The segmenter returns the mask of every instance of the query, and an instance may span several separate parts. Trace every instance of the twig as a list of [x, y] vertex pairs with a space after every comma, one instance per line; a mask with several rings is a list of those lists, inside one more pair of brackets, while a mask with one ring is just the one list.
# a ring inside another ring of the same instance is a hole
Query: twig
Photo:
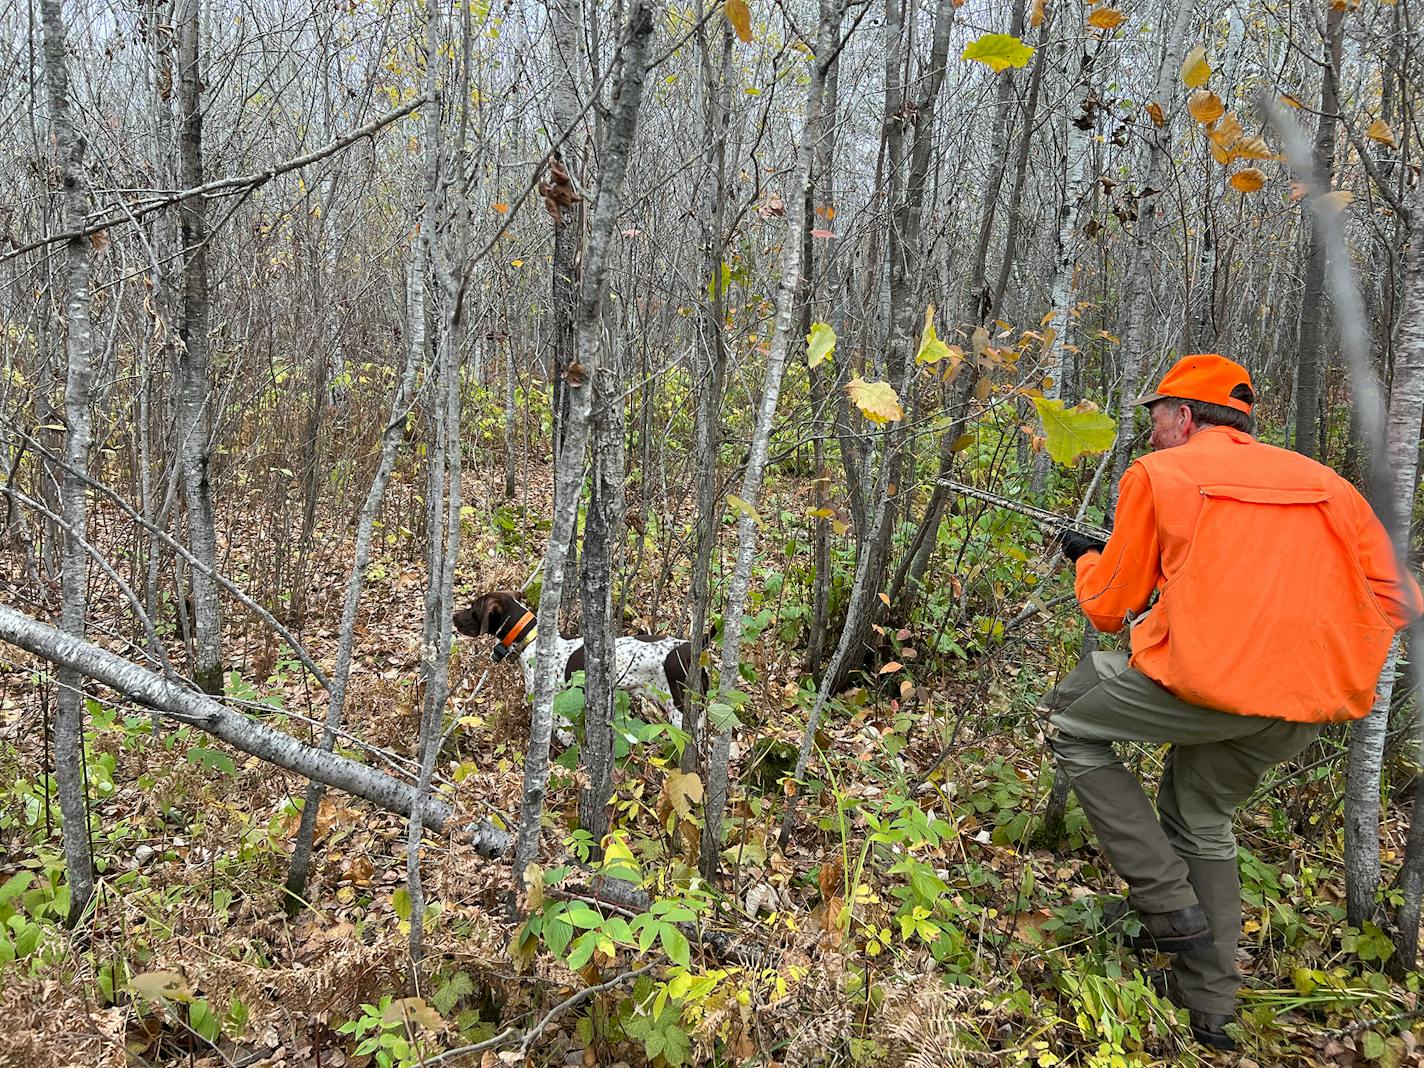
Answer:
[[[555, 1018], [596, 995], [618, 987], [649, 972], [661, 962], [653, 962], [631, 971], [623, 973], [603, 983], [580, 990], [553, 1007], [520, 1041], [520, 1054], [521, 1060]], [[449, 1050], [423, 1061], [428, 1068], [506, 1044], [517, 1035], [516, 1028], [508, 1027], [497, 1035], [481, 1042]]]
[[116, 225], [131, 221], [198, 196], [206, 196], [231, 189], [242, 189], [245, 195], [280, 175], [321, 160], [380, 130], [415, 110], [428, 100], [421, 95], [392, 111], [311, 152], [251, 174], [220, 179], [161, 197], [133, 210], [125, 209], [122, 214], [111, 216], [83, 228], [52, 235], [17, 247], [0, 256], [0, 263], [46, 246], [92, 235]]

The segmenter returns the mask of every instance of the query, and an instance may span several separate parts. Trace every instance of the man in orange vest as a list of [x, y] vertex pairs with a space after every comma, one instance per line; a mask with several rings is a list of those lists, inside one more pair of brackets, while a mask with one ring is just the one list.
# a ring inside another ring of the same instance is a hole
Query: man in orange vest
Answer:
[[[1273, 765], [1296, 756], [1327, 724], [1366, 716], [1393, 634], [1424, 611], [1424, 598], [1411, 575], [1401, 574], [1390, 538], [1360, 493], [1327, 466], [1254, 440], [1253, 389], [1246, 368], [1215, 353], [1179, 359], [1149, 397], [1152, 452], [1132, 463], [1122, 480], [1112, 534], [1106, 544], [1069, 530], [1058, 537], [1064, 553], [1076, 566], [1076, 597], [1095, 628], [1113, 633], [1129, 625], [1131, 653], [1093, 652], [1045, 698], [1052, 748], [1110, 862], [1129, 887], [1128, 902], [1106, 918], [1116, 924], [1132, 906], [1143, 929], [1129, 944], [1176, 954], [1167, 982], [1168, 997], [1188, 1012], [1194, 1037], [1216, 1048], [1235, 1048], [1224, 1028], [1234, 1015], [1241, 978], [1234, 964], [1243, 919], [1233, 815]], [[1154, 811], [1138, 780], [1118, 759], [1113, 742], [1169, 744]]]

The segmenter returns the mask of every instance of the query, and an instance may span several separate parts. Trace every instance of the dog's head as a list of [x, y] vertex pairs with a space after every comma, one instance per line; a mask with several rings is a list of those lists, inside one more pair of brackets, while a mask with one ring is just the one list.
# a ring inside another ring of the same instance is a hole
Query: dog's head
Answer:
[[456, 630], [467, 636], [474, 637], [485, 635], [500, 636], [528, 610], [511, 592], [501, 591], [483, 595], [475, 599], [469, 607], [453, 613], [453, 624]]

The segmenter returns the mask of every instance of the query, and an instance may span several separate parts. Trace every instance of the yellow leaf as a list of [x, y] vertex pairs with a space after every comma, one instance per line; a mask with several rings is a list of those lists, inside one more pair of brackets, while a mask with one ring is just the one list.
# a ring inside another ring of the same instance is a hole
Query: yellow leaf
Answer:
[[914, 361], [918, 364], [934, 364], [945, 358], [954, 358], [950, 347], [937, 337], [934, 326], [934, 304], [927, 306], [923, 336]]
[[1259, 191], [1264, 186], [1265, 176], [1263, 172], [1256, 168], [1246, 168], [1233, 175], [1230, 180], [1232, 187], [1243, 193], [1249, 193]]
[[751, 16], [749, 6], [746, 0], [726, 0], [724, 7], [725, 14], [742, 43], [750, 43], [752, 39], [751, 28]]
[[845, 387], [851, 400], [865, 417], [875, 423], [881, 424], [902, 419], [904, 415], [898, 396], [892, 386], [887, 382], [867, 382], [857, 374]]
[[493, 205], [493, 208], [496, 213], [503, 214], [509, 210], [509, 204], [502, 202], [498, 202]]
[[671, 769], [664, 778], [663, 791], [673, 809], [685, 819], [691, 815], [693, 805], [702, 803], [704, 792], [702, 780], [696, 772], [686, 773]]
[[1341, 189], [1327, 193], [1315, 198], [1312, 203], [1314, 208], [1318, 213], [1326, 215], [1333, 215], [1344, 209], [1353, 198], [1352, 191]]
[[756, 510], [750, 503], [735, 495], [729, 494], [727, 498], [728, 506], [734, 511], [753, 520], [759, 528], [765, 524]]
[[951, 444], [950, 451], [956, 454], [963, 451], [973, 445], [977, 439], [976, 433], [965, 433], [954, 440]]
[[1285, 94], [1281, 94], [1279, 98], [1280, 102], [1294, 109], [1299, 109], [1303, 107], [1303, 103], [1291, 95]]
[[1212, 70], [1206, 61], [1204, 47], [1198, 45], [1186, 56], [1181, 69], [1181, 79], [1187, 87], [1195, 89], [1204, 86], [1212, 74]]
[[1154, 101], [1147, 105], [1147, 111], [1155, 126], [1161, 128], [1165, 126], [1165, 117], [1162, 108], [1158, 102]]
[[1035, 50], [1013, 35], [992, 33], [983, 35], [966, 45], [961, 55], [962, 60], [976, 60], [984, 64], [997, 74], [1009, 67], [1022, 68]]
[[535, 862], [531, 861], [526, 866], [524, 874], [524, 883], [527, 911], [533, 912], [539, 910], [542, 906], [544, 898], [544, 885], [542, 868]]
[[522, 266], [524, 262], [522, 259], [511, 260], [511, 267], [518, 268]]
[[1390, 126], [1381, 118], [1376, 118], [1366, 131], [1366, 138], [1391, 147], [1396, 147], [1396, 141]]
[[1054, 461], [1064, 465], [1073, 464], [1080, 456], [1105, 452], [1111, 447], [1116, 435], [1117, 420], [1087, 403], [1066, 410], [1063, 401], [1034, 397], [1032, 401], [1037, 410], [1045, 430], [1047, 450]]
[[1125, 17], [1119, 9], [1108, 7], [1101, 7], [1094, 10], [1087, 20], [1089, 25], [1099, 29], [1110, 30], [1115, 28], [1123, 22]]
[[1188, 110], [1194, 120], [1204, 125], [1212, 123], [1223, 116], [1225, 109], [1219, 97], [1212, 91], [1205, 89], [1198, 89], [1191, 94], [1188, 101]]
[[827, 323], [818, 321], [813, 323], [810, 331], [807, 336], [807, 351], [808, 367], [813, 369], [831, 358], [838, 338], [833, 328]]
[[1229, 151], [1221, 147], [1216, 141], [1212, 140], [1209, 144], [1209, 151], [1214, 161], [1218, 164], [1224, 166], [1230, 162], [1231, 158]]
[[828, 519], [834, 517], [835, 513], [832, 509], [823, 507], [808, 509], [806, 514], [811, 517]]

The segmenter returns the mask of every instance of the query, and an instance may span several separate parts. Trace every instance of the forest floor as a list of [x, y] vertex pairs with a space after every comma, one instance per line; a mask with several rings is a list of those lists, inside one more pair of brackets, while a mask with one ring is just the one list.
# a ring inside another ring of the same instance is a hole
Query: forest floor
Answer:
[[[798, 649], [808, 596], [790, 577], [806, 566], [794, 485], [775, 486], [758, 568], [746, 662], [755, 672], [736, 745], [723, 896], [689, 891], [691, 810], [675, 788], [676, 753], [661, 735], [633, 748], [616, 781], [615, 824], [646, 887], [730, 939], [693, 940], [684, 966], [668, 936], [644, 954], [610, 942], [582, 962], [551, 936], [534, 938], [506, 919], [510, 868], [443, 840], [426, 839], [426, 963], [417, 989], [406, 955], [405, 820], [335, 793], [322, 804], [308, 908], [289, 921], [279, 902], [304, 782], [190, 729], [154, 728], [147, 713], [95, 692], [85, 742], [100, 890], [94, 912], [74, 933], [62, 927], [66, 891], [55, 804], [45, 803], [46, 729], [54, 688], [13, 648], [0, 657], [0, 956], [3, 1065], [347, 1066], [425, 1064], [440, 1051], [486, 1039], [512, 1023], [522, 1032], [573, 991], [647, 962], [664, 968], [550, 1021], [529, 1064], [1082, 1064], [1399, 1065], [1424, 1063], [1413, 1013], [1417, 988], [1383, 974], [1388, 938], [1345, 928], [1339, 838], [1343, 742], [1331, 736], [1264, 788], [1240, 821], [1247, 919], [1241, 967], [1248, 977], [1240, 1055], [1213, 1055], [1194, 1046], [1172, 1008], [1152, 994], [1140, 961], [1097, 928], [1094, 895], [1118, 889], [1072, 804], [1063, 841], [1044, 843], [1039, 820], [1052, 782], [1033, 705], [1070, 661], [1080, 627], [1071, 607], [953, 655], [913, 628], [893, 635], [894, 661], [835, 702], [821, 734], [795, 837], [783, 851], [775, 840], [811, 692]], [[370, 570], [346, 720], [352, 734], [406, 758], [415, 754], [423, 572], [413, 534], [382, 546]], [[437, 769], [459, 814], [455, 826], [493, 816], [512, 821], [520, 795], [528, 719], [517, 665], [495, 665], [478, 697], [474, 686], [489, 666], [487, 642], [456, 638], [449, 715], [461, 721]], [[534, 487], [528, 512], [486, 498], [493, 473], [469, 472], [459, 596], [520, 587], [537, 562], [544, 535], [531, 520], [548, 488]], [[229, 609], [230, 697], [271, 723], [308, 739], [326, 704], [298, 664]], [[325, 666], [334, 660], [350, 531], [324, 531], [311, 575], [302, 641]], [[556, 767], [547, 804], [545, 858], [563, 855], [576, 822], [577, 774]], [[132, 624], [111, 597], [93, 604], [94, 636], [119, 652]], [[240, 579], [257, 547], [229, 544], [229, 573]], [[653, 598], [649, 579], [626, 591], [635, 619]], [[521, 1063], [507, 1051], [478, 1053], [456, 1063]], [[1400, 849], [1397, 813], [1390, 813], [1384, 861]], [[662, 560], [649, 548], [640, 575], [655, 575]], [[1159, 758], [1144, 751], [1139, 763], [1150, 776]], [[551, 878], [549, 901], [572, 881]], [[668, 568], [678, 590], [686, 560]]]

